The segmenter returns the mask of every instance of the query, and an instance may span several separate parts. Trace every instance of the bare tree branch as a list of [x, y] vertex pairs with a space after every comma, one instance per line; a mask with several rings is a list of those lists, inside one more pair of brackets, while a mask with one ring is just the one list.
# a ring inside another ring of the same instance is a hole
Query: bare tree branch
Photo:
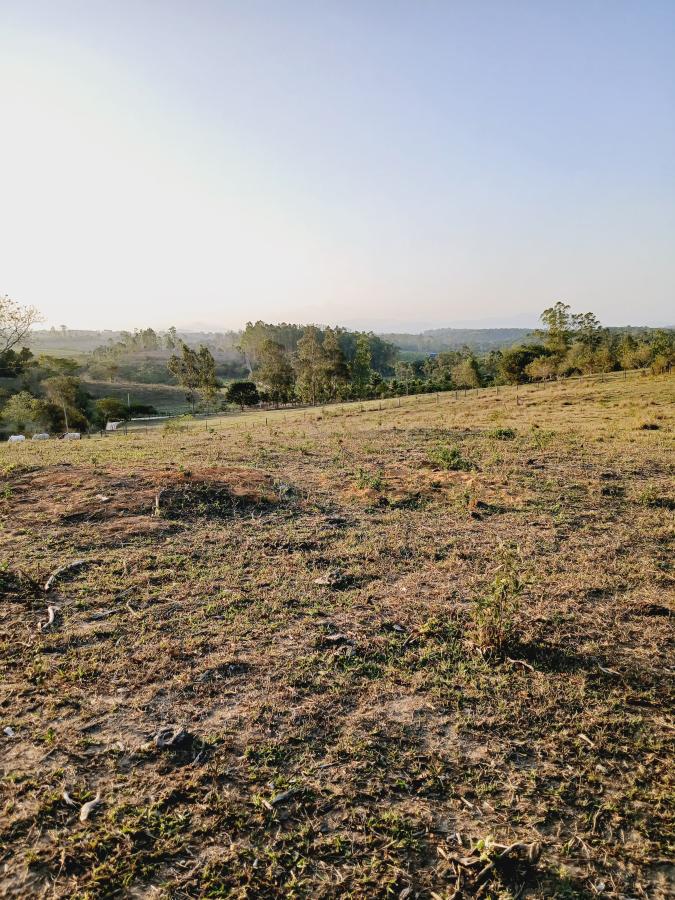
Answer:
[[39, 312], [34, 306], [22, 306], [6, 295], [0, 297], [0, 355], [10, 350], [25, 338], [34, 324], [43, 320]]

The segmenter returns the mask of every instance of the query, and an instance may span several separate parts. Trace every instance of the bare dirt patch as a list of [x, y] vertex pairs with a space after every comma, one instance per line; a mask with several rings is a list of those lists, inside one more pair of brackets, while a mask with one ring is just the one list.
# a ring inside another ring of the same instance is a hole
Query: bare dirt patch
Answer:
[[[169, 518], [216, 517], [236, 515], [272, 506], [279, 502], [279, 495], [269, 474], [247, 468], [227, 467], [189, 470], [170, 467], [154, 468], [140, 465], [131, 471], [127, 468], [99, 468], [62, 465], [24, 474], [10, 481], [12, 521], [19, 524], [51, 523], [106, 522], [128, 517], [149, 516], [164, 516]], [[4, 513], [9, 513], [10, 505], [7, 501]]]

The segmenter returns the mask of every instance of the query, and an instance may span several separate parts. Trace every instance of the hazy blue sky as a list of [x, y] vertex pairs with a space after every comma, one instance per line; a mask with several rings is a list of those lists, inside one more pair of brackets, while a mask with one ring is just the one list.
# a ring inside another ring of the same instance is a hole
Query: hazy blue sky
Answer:
[[194, 325], [237, 328], [248, 319], [305, 320], [385, 329], [476, 322], [533, 322], [541, 309], [558, 299], [597, 312], [607, 324], [675, 322], [675, 0], [492, 2], [239, 0], [0, 0], [0, 292], [39, 306], [53, 324], [87, 327]]

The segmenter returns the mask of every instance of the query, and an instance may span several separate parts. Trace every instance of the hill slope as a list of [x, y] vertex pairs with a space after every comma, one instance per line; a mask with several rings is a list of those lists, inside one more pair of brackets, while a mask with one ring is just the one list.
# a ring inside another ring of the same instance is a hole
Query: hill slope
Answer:
[[[4, 803], [0, 835], [3, 892], [9, 896], [91, 897], [114, 896], [231, 897], [514, 897], [525, 887], [528, 897], [667, 897], [672, 828], [672, 551], [673, 379], [633, 377], [525, 390], [410, 398], [402, 403], [231, 417], [201, 430], [3, 447], [2, 618], [2, 726], [12, 729], [0, 742]], [[40, 586], [57, 567], [76, 561], [46, 594]], [[100, 793], [101, 803], [81, 822], [80, 807]]]

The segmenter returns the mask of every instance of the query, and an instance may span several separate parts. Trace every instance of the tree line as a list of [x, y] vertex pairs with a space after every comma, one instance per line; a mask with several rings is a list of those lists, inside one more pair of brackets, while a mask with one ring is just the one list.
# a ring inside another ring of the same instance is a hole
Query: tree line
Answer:
[[[259, 399], [277, 404], [296, 401], [313, 404], [368, 396], [376, 386], [393, 374], [398, 348], [371, 333], [350, 331], [340, 328], [320, 328], [314, 325], [272, 325], [259, 321], [254, 324], [248, 323], [242, 334], [239, 345], [250, 371], [250, 383], [255, 384]], [[232, 386], [231, 391], [240, 395], [245, 389]], [[255, 396], [248, 388], [251, 399]]]
[[[167, 383], [167, 360], [170, 355], [181, 352], [183, 344], [194, 347], [194, 336], [187, 337], [180, 334], [173, 325], [164, 332], [158, 332], [151, 328], [137, 329], [133, 332], [121, 331], [117, 340], [111, 339], [93, 349], [86, 359], [86, 373], [94, 380], [107, 380], [111, 382], [121, 379], [152, 384]], [[247, 374], [244, 359], [237, 346], [238, 334], [233, 331], [206, 336], [198, 345], [207, 347], [214, 359], [217, 376], [225, 379], [241, 377]]]
[[535, 331], [531, 339], [506, 349], [477, 354], [469, 348], [442, 351], [411, 362], [398, 361], [395, 371], [395, 381], [400, 391], [402, 384], [406, 392], [459, 389], [508, 384], [521, 384], [551, 380], [557, 378], [632, 369], [645, 368], [656, 374], [670, 370], [675, 361], [675, 332], [671, 329], [642, 329], [638, 337], [629, 330], [604, 328], [593, 313], [574, 313], [568, 304], [558, 302], [541, 314], [541, 328]]
[[541, 314], [541, 326], [530, 340], [507, 349], [478, 354], [468, 347], [426, 354], [412, 361], [402, 360], [396, 346], [375, 335], [311, 326], [248, 324], [240, 342], [251, 374], [248, 380], [232, 383], [228, 388], [228, 399], [243, 406], [266, 401], [278, 404], [296, 401], [314, 404], [339, 400], [362, 399], [505, 384], [520, 384], [574, 375], [609, 372], [624, 369], [647, 368], [656, 374], [669, 370], [675, 361], [675, 333], [671, 329], [644, 330], [638, 338], [629, 331], [604, 328], [594, 313], [574, 313], [568, 304], [559, 301]]
[[[504, 384], [520, 384], [569, 376], [648, 367], [655, 375], [669, 370], [675, 362], [675, 332], [671, 329], [633, 331], [604, 328], [593, 313], [574, 313], [568, 304], [559, 302], [542, 312], [541, 326], [529, 340], [509, 348], [480, 354], [467, 347], [420, 355], [417, 359], [405, 360], [395, 345], [372, 333], [312, 325], [249, 323], [230, 348], [240, 354], [248, 377], [224, 382], [211, 349], [206, 342], [192, 348], [173, 328], [161, 335], [150, 328], [121, 333], [119, 344], [135, 351], [159, 348], [171, 355], [156, 364], [164, 367], [163, 383], [180, 383], [193, 411], [215, 412], [230, 404], [245, 406], [298, 403], [314, 404]], [[88, 364], [73, 359], [41, 355], [36, 358], [28, 348], [22, 345], [39, 316], [37, 311], [0, 295], [0, 376], [7, 386], [0, 386], [0, 414], [5, 425], [21, 430], [38, 426], [57, 432], [71, 428], [104, 427], [107, 422], [155, 412], [148, 404], [125, 404], [112, 396], [92, 401], [80, 376]], [[99, 358], [115, 348], [100, 348]]]
[[[339, 328], [320, 328], [314, 325], [270, 324], [259, 321], [254, 324], [248, 323], [241, 336], [238, 348], [244, 357], [249, 373], [249, 379], [231, 382], [226, 388], [226, 400], [242, 407], [266, 403], [277, 405], [298, 402], [313, 404], [370, 396], [375, 387], [393, 374], [398, 349], [371, 333], [352, 332]], [[192, 348], [181, 341], [179, 354], [174, 354], [168, 362], [169, 371], [185, 389], [187, 398], [194, 408], [197, 399], [201, 397], [202, 405], [211, 406], [220, 386], [212, 357], [207, 347]]]

